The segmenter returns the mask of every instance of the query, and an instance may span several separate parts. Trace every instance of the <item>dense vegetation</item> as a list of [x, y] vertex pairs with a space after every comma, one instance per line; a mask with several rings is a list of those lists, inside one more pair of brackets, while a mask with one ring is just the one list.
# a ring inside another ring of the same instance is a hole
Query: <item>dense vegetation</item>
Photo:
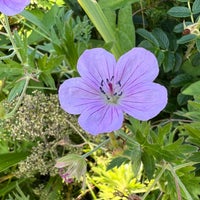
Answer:
[[[92, 199], [113, 200], [137, 199], [148, 200], [198, 200], [200, 196], [200, 80], [200, 0], [109, 0], [69, 0], [61, 1], [33, 0], [20, 14], [9, 16], [0, 13], [0, 162], [0, 200], [32, 200], [36, 199], [45, 200], [61, 200], [65, 199], [88, 200]], [[142, 47], [150, 51], [156, 56], [159, 66], [159, 75], [155, 81], [167, 88], [168, 96], [167, 106], [155, 117], [148, 121], [139, 121], [126, 114], [122, 129], [109, 134], [105, 133], [94, 136], [81, 129], [77, 121], [77, 115], [71, 115], [63, 111], [60, 107], [58, 95], [58, 89], [64, 80], [79, 76], [77, 69], [77, 62], [84, 50], [100, 47], [112, 53], [117, 59], [134, 47]]]

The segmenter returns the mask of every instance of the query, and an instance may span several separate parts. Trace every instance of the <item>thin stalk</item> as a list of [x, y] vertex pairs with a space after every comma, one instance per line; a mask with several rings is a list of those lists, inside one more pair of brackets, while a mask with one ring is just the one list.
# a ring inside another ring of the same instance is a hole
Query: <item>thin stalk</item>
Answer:
[[103, 146], [110, 141], [110, 138], [109, 138], [105, 140], [93, 149], [89, 152], [84, 154], [84, 155], [81, 156], [84, 158], [85, 158], [89, 156], [95, 152]]
[[180, 179], [176, 173], [174, 169], [171, 165], [168, 165], [168, 168], [170, 172], [171, 172], [175, 179], [175, 182], [176, 180], [178, 184], [185, 194], [187, 198], [187, 200], [193, 200], [192, 196], [190, 194], [183, 183]]
[[13, 37], [10, 27], [8, 19], [9, 18], [5, 15], [3, 15], [4, 17], [5, 22], [4, 23], [1, 19], [1, 21], [7, 33], [11, 43], [16, 54], [19, 60], [22, 62], [22, 59], [17, 47], [13, 38]]
[[190, 4], [190, 0], [187, 2], [188, 6], [188, 7], [191, 12], [191, 17], [190, 15], [192, 23], [194, 23], [194, 18], [192, 12], [191, 5]]
[[142, 200], [146, 200], [145, 199], [151, 191], [155, 185], [156, 185], [163, 174], [167, 168], [168, 165], [166, 163], [162, 168], [161, 170], [155, 179], [153, 183], [148, 189], [145, 193], [142, 198]]

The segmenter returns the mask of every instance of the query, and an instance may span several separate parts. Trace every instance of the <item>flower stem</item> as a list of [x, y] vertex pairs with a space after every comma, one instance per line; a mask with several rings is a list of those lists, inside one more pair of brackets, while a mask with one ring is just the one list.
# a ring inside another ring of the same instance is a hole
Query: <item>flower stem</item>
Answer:
[[177, 187], [180, 187], [185, 194], [187, 198], [187, 200], [192, 200], [193, 199], [191, 195], [190, 194], [181, 180], [176, 173], [174, 168], [170, 165], [168, 165], [169, 170], [172, 174], [174, 176], [175, 180], [179, 186]]
[[151, 191], [155, 185], [156, 185], [163, 174], [167, 168], [168, 165], [166, 163], [162, 168], [161, 170], [155, 179], [153, 183], [148, 189], [145, 193], [142, 198], [142, 200], [146, 200], [145, 199]]
[[84, 154], [84, 155], [81, 156], [84, 158], [85, 158], [89, 156], [103, 146], [110, 141], [110, 138], [109, 138], [105, 140], [93, 149], [89, 152]]
[[4, 16], [3, 14], [5, 22], [1, 21], [7, 33], [11, 43], [16, 54], [19, 60], [22, 62], [22, 59], [17, 47], [13, 38], [13, 35], [12, 35], [9, 23], [8, 18], [5, 14]]

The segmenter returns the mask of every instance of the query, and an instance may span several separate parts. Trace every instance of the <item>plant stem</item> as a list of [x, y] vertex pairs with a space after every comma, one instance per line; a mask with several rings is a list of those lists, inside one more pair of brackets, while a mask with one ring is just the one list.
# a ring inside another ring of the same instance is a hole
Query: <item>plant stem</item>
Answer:
[[153, 188], [158, 182], [161, 177], [165, 171], [168, 165], [168, 164], [165, 163], [161, 170], [155, 179], [153, 183], [148, 189], [145, 193], [142, 198], [142, 200], [146, 200], [145, 199], [151, 191]]
[[2, 21], [1, 21], [7, 33], [11, 43], [16, 54], [19, 60], [22, 62], [22, 59], [17, 47], [13, 38], [13, 35], [12, 35], [9, 23], [8, 18], [6, 15], [2, 15], [4, 16], [5, 23]]
[[99, 149], [103, 146], [110, 141], [110, 138], [109, 138], [105, 140], [93, 149], [89, 152], [84, 154], [84, 155], [81, 156], [84, 158], [85, 158], [89, 156], [93, 153]]
[[168, 165], [168, 168], [170, 172], [171, 172], [175, 179], [176, 182], [177, 180], [177, 183], [183, 191], [185, 194], [187, 198], [187, 200], [193, 200], [192, 196], [190, 194], [183, 183], [182, 182], [176, 173], [174, 168], [170, 165]]

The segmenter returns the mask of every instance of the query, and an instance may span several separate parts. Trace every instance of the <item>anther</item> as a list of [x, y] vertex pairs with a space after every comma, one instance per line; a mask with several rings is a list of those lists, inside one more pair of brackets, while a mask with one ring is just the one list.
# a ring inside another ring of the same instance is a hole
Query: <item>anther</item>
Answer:
[[119, 81], [117, 83], [121, 88], [121, 82]]
[[99, 88], [102, 93], [105, 94], [106, 94], [104, 90], [103, 91], [102, 87]]
[[103, 86], [104, 81], [102, 79], [101, 84], [102, 88]]
[[118, 96], [122, 96], [123, 92], [121, 91], [118, 95]]

